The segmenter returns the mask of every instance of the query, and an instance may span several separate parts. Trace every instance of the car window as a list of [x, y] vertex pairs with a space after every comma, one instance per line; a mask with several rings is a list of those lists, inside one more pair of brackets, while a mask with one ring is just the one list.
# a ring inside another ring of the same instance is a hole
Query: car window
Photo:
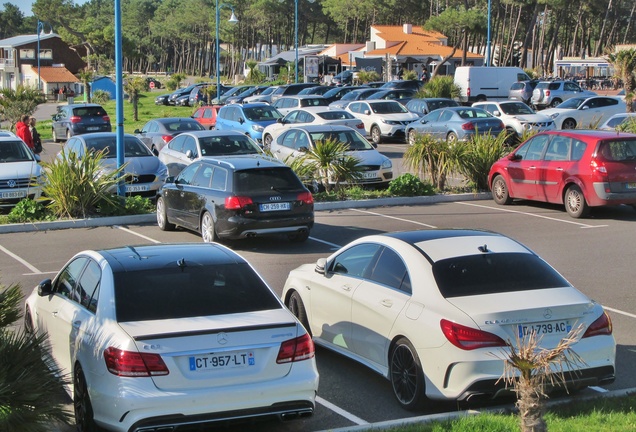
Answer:
[[445, 110], [439, 114], [439, 120], [431, 120], [434, 121], [443, 122], [447, 122], [451, 120], [455, 112], [450, 110]]
[[189, 265], [186, 261], [185, 265], [168, 265], [158, 269], [118, 272], [114, 274], [115, 311], [117, 322], [123, 322], [172, 319], [206, 316], [216, 316], [269, 310], [282, 308], [281, 303], [263, 281], [247, 263], [208, 264], [202, 265], [195, 262]]
[[333, 110], [329, 111], [325, 111], [316, 114], [323, 119], [327, 120], [348, 119], [355, 119], [355, 117], [349, 113], [345, 111], [339, 110]]
[[404, 106], [397, 102], [392, 102], [386, 101], [388, 102], [381, 102], [373, 103], [371, 106], [372, 111], [377, 114], [389, 114], [404, 113], [408, 112]]
[[211, 183], [212, 175], [214, 167], [210, 166], [202, 166], [196, 173], [191, 181], [191, 185], [200, 187], [209, 188]]
[[411, 284], [408, 272], [405, 264], [398, 254], [394, 251], [386, 247], [383, 247], [378, 258], [366, 270], [365, 278], [373, 281], [405, 292], [411, 294]]
[[169, 141], [168, 146], [169, 149], [182, 153], [184, 152], [183, 147], [185, 142], [186, 136], [182, 135], [183, 136], [178, 136]]
[[573, 139], [572, 149], [571, 151], [572, 157], [571, 155], [571, 160], [575, 161], [579, 161], [583, 156], [585, 152], [587, 145], [585, 142], [575, 139]]
[[598, 152], [605, 161], [618, 161], [623, 162], [636, 160], [636, 139], [626, 139], [618, 141], [601, 142]]
[[483, 253], [485, 254], [462, 256], [441, 260], [433, 264], [432, 270], [441, 294], [446, 298], [536, 290], [571, 286], [568, 282], [543, 260], [534, 254], [526, 253]]
[[176, 178], [175, 183], [179, 183], [181, 185], [190, 185], [197, 171], [200, 166], [199, 164], [191, 164], [184, 169]]
[[245, 135], [239, 134], [228, 136], [217, 136], [203, 137], [199, 138], [199, 143], [201, 150], [201, 156], [233, 155], [244, 154], [255, 154], [261, 152], [259, 147]]
[[555, 136], [550, 142], [547, 149], [544, 159], [550, 161], [552, 160], [557, 161], [564, 161], [569, 159], [569, 155], [572, 139], [567, 137], [559, 136]]
[[522, 160], [540, 160], [544, 149], [550, 139], [550, 135], [540, 135], [534, 137], [527, 141], [525, 145], [516, 151], [515, 154], [522, 157]]
[[450, 111], [444, 111], [440, 109], [432, 111], [421, 120], [428, 122], [437, 122], [440, 117], [440, 116], [443, 112], [447, 112], [449, 113], [448, 118], [449, 120], [452, 116], [452, 112]]
[[79, 280], [79, 282], [76, 286], [76, 298], [80, 299], [80, 303], [90, 311], [95, 312], [97, 308], [98, 300], [98, 296], [101, 278], [101, 269], [97, 263], [92, 260], [88, 260], [88, 263]]
[[224, 169], [216, 167], [213, 173], [212, 177], [211, 188], [215, 190], [224, 191], [227, 189], [227, 184], [228, 172]]
[[199, 151], [198, 153], [196, 142], [194, 138], [194, 137], [188, 135], [185, 138], [183, 149], [183, 153], [188, 153], [186, 152], [191, 151], [191, 155], [194, 159], [195, 158], [199, 156]]
[[376, 244], [366, 243], [351, 247], [339, 254], [335, 258], [329, 266], [329, 272], [339, 274], [361, 278], [364, 276], [367, 269], [372, 263], [381, 246]]
[[78, 281], [82, 271], [88, 260], [86, 257], [78, 257], [68, 264], [60, 273], [54, 283], [53, 290], [55, 293], [73, 300], [73, 295], [77, 281]]

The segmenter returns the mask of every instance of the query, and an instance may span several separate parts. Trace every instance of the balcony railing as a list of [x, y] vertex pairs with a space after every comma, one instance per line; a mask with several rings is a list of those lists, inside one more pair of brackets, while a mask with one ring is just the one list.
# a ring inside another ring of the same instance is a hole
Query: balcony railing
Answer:
[[11, 68], [15, 67], [15, 60], [13, 59], [0, 59], [0, 68], [3, 69], [7, 68]]

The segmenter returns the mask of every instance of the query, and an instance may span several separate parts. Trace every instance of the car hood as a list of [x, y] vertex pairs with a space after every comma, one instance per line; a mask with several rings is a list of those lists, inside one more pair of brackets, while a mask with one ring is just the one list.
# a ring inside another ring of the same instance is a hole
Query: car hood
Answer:
[[554, 114], [571, 113], [579, 110], [572, 108], [561, 108], [557, 107], [555, 108], [549, 108], [541, 111], [542, 115], [550, 116]]
[[408, 113], [383, 114], [373, 113], [370, 117], [380, 118], [388, 120], [410, 122], [419, 119], [420, 117], [410, 112]]
[[348, 151], [345, 153], [350, 156], [354, 157], [360, 160], [360, 165], [382, 165], [383, 162], [389, 158], [383, 155], [375, 149], [370, 150]]
[[[155, 156], [147, 156], [145, 157], [128, 157], [124, 160], [126, 165], [124, 169], [124, 173], [134, 174], [157, 173], [162, 170], [165, 165]], [[117, 166], [117, 162], [116, 158], [110, 158], [108, 159], [103, 159], [102, 164], [103, 168], [111, 171], [115, 170]]]
[[522, 122], [527, 122], [536, 123], [541, 122], [552, 121], [550, 117], [546, 115], [542, 114], [529, 114], [525, 115], [519, 115], [509, 116], [509, 118], [513, 118], [518, 120]]
[[35, 177], [40, 176], [42, 169], [38, 163], [34, 161], [22, 161], [20, 162], [9, 162], [0, 164], [0, 176], [7, 179], [16, 178], [23, 178], [32, 176]]

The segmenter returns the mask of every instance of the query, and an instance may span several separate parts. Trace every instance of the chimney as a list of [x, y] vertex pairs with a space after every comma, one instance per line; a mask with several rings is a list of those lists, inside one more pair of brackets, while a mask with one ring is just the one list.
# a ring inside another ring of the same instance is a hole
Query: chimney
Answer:
[[403, 32], [406, 34], [411, 34], [412, 32], [412, 24], [403, 24]]

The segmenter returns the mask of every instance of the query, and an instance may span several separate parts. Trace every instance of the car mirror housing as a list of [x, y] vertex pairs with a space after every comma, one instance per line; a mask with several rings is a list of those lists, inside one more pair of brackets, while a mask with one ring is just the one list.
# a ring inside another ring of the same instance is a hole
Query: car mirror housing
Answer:
[[319, 258], [316, 263], [315, 271], [320, 274], [325, 274], [326, 264], [327, 262], [326, 258]]
[[246, 121], [241, 117], [239, 117], [238, 120], [240, 124], [242, 124]]
[[41, 296], [46, 296], [52, 293], [52, 280], [50, 279], [46, 279], [44, 280], [38, 284], [38, 295]]
[[138, 134], [142, 133], [141, 132], [139, 129], [135, 129], [133, 133]]
[[508, 159], [512, 161], [517, 161], [522, 159], [522, 156], [514, 153], [508, 155]]
[[497, 117], [500, 117], [501, 115], [500, 111], [496, 110], [492, 113], [492, 114]]
[[371, 114], [370, 110], [365, 110], [364, 113], [366, 115], [370, 115]]
[[165, 181], [166, 185], [168, 183], [173, 183], [175, 182], [175, 178], [174, 176], [170, 176], [166, 178]]

